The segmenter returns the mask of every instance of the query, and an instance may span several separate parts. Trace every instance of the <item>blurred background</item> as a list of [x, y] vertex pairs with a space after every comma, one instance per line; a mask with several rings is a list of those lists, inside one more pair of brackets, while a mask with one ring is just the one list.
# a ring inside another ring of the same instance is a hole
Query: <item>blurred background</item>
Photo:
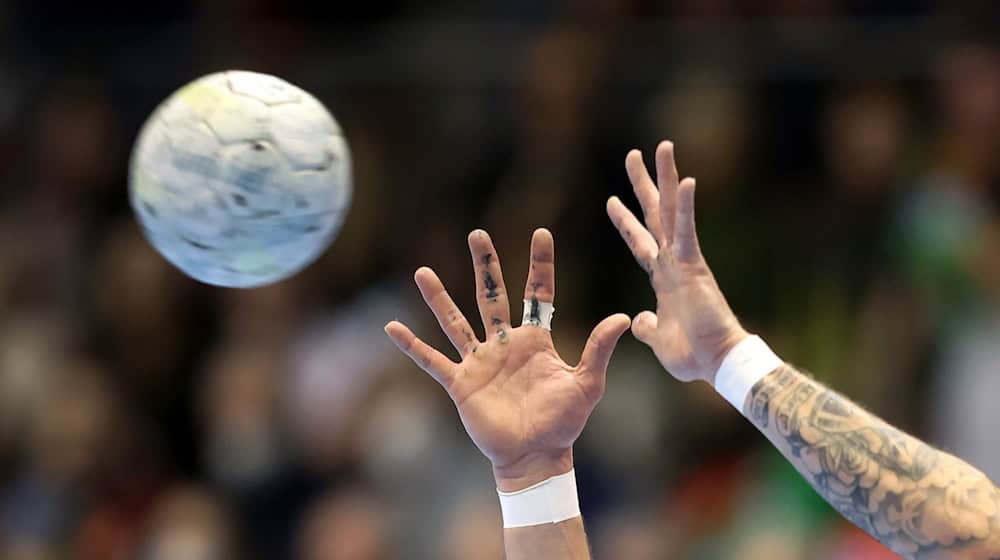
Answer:
[[[614, 311], [635, 314], [654, 305], [646, 280], [604, 214], [604, 200], [613, 193], [632, 201], [622, 162], [632, 146], [650, 154], [660, 138], [675, 140], [681, 172], [699, 178], [698, 217], [704, 251], [735, 311], [781, 354], [892, 422], [964, 457], [1000, 479], [994, 400], [1000, 392], [1000, 59], [997, 3], [978, 1], [738, 0], [533, 0], [329, 2], [260, 0], [97, 2], [0, 2], [0, 514], [0, 559], [112, 559], [501, 560], [501, 529], [491, 470], [467, 438], [448, 397], [395, 350], [380, 329], [387, 320], [400, 317], [429, 341], [448, 347], [410, 280], [417, 265], [434, 266], [470, 318], [476, 315], [465, 233], [478, 226], [492, 231], [511, 287], [526, 277], [530, 231], [547, 225], [556, 235], [559, 292], [556, 343], [574, 362], [593, 323]], [[356, 180], [355, 202], [342, 234], [320, 262], [290, 281], [255, 291], [216, 290], [184, 278], [146, 245], [127, 205], [128, 151], [144, 118], [174, 89], [198, 76], [230, 67], [278, 74], [317, 94], [338, 116], [354, 149]], [[894, 557], [837, 516], [757, 432], [707, 386], [677, 384], [662, 370], [648, 350], [626, 335], [612, 363], [607, 394], [576, 447], [577, 473], [595, 555], [603, 559], [878, 559]]]

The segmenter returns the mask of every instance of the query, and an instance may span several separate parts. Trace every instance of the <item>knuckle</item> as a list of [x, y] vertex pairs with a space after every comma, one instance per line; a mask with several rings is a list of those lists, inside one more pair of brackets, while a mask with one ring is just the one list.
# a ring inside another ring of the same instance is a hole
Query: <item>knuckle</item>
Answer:
[[426, 352], [419, 354], [418, 359], [420, 364], [423, 368], [428, 369], [430, 368], [432, 361], [430, 354]]
[[460, 314], [457, 313], [457, 310], [453, 309], [451, 314], [448, 318], [447, 323], [446, 323], [448, 327], [454, 327], [462, 325], [464, 323], [463, 318]]

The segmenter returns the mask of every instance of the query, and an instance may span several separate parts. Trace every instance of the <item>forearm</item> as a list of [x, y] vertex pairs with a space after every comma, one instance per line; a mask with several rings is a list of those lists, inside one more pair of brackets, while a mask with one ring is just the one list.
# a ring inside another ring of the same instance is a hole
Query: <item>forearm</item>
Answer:
[[986, 476], [966, 463], [894, 428], [788, 365], [783, 365], [758, 382], [747, 397], [744, 409], [746, 415], [796, 467], [829, 503], [848, 519], [903, 557], [917, 559], [990, 559], [1000, 557], [1000, 492]]
[[577, 517], [560, 523], [509, 529], [504, 529], [504, 541], [507, 560], [536, 560], [541, 558], [557, 560], [590, 560], [590, 555], [582, 517]]
[[583, 519], [580, 515], [575, 482], [571, 449], [552, 455], [544, 454], [530, 457], [508, 468], [494, 470], [504, 516], [504, 540], [507, 560], [535, 560], [541, 558], [556, 560], [591, 560]]

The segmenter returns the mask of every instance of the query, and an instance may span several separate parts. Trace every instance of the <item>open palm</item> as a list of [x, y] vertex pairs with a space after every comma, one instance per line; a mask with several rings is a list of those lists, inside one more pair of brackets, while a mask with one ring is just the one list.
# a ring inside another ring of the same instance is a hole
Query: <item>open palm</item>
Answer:
[[[471, 438], [503, 477], [521, 479], [532, 476], [551, 476], [572, 469], [571, 447], [580, 434], [592, 410], [603, 395], [607, 366], [618, 338], [629, 326], [629, 317], [620, 314], [605, 319], [593, 331], [578, 365], [570, 366], [556, 353], [549, 330], [530, 324], [512, 328], [508, 297], [496, 251], [487, 233], [478, 229], [469, 235], [469, 244], [476, 276], [478, 305], [486, 332], [486, 342], [480, 341], [433, 271], [425, 267], [416, 271], [415, 281], [446, 335], [462, 356], [458, 364], [422, 341], [400, 322], [392, 321], [385, 330], [399, 348], [447, 389]], [[530, 269], [524, 295], [525, 302], [552, 303], [555, 295], [553, 238], [547, 230], [539, 229], [532, 236]]]
[[644, 212], [645, 227], [616, 196], [608, 200], [608, 214], [639, 263], [648, 273], [657, 298], [657, 313], [646, 311], [634, 318], [632, 329], [638, 339], [651, 347], [663, 366], [678, 379], [688, 381], [701, 379], [714, 382], [714, 375], [728, 351], [747, 335], [728, 305], [701, 253], [696, 233], [694, 205], [695, 181], [689, 177], [679, 181], [671, 142], [662, 142], [656, 152], [657, 185], [650, 176], [639, 152], [632, 150], [626, 158], [626, 168], [635, 193]]

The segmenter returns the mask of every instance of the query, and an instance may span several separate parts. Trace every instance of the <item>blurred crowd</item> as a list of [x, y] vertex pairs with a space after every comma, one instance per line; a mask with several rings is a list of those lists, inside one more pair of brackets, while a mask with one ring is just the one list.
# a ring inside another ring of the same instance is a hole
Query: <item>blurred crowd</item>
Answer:
[[[638, 313], [654, 304], [647, 282], [603, 213], [607, 195], [631, 199], [622, 160], [632, 146], [650, 152], [661, 137], [675, 140], [681, 173], [698, 177], [701, 245], [735, 311], [783, 356], [893, 423], [969, 460], [1000, 481], [993, 402], [1000, 391], [1000, 56], [992, 2], [869, 2], [771, 0], [749, 10], [737, 0], [424, 3], [400, 0], [344, 7], [339, 3], [207, 0], [122, 6], [67, 1], [13, 2], [0, 5], [0, 160], [0, 559], [107, 559], [502, 560], [502, 534], [491, 470], [466, 436], [447, 395], [394, 349], [381, 330], [385, 321], [400, 318], [431, 343], [448, 346], [409, 278], [419, 264], [435, 267], [466, 315], [476, 317], [466, 232], [483, 226], [493, 234], [509, 286], [526, 276], [530, 233], [549, 226], [556, 238], [558, 282], [556, 345], [572, 363], [594, 322], [613, 312]], [[164, 96], [189, 79], [227, 67], [276, 73], [316, 93], [338, 116], [354, 151], [356, 191], [345, 229], [319, 263], [289, 281], [250, 292], [197, 285], [174, 269], [145, 243], [127, 205], [128, 150], [141, 122]], [[595, 556], [606, 559], [878, 559], [894, 557], [836, 515], [747, 422], [708, 387], [674, 383], [645, 348], [626, 336], [612, 361], [607, 393], [576, 447], [577, 472]]]

